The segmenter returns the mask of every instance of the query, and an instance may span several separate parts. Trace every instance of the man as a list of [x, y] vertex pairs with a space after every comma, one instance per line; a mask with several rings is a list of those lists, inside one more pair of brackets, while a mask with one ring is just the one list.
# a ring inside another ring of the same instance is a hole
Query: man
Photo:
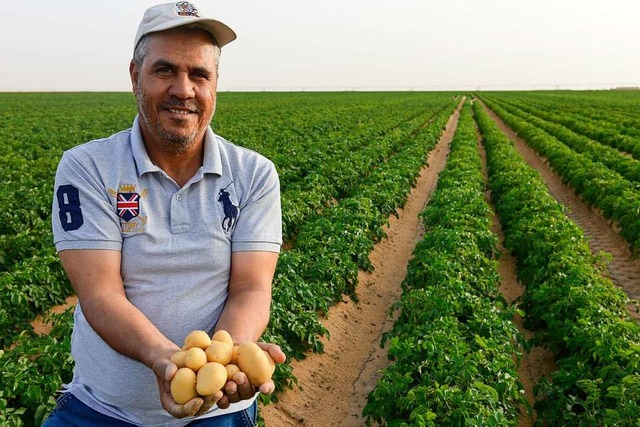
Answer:
[[[241, 372], [218, 393], [205, 399], [195, 398], [183, 405], [176, 404], [170, 394], [170, 381], [178, 368], [169, 359], [192, 330], [228, 330], [236, 343], [258, 340], [268, 323], [271, 297], [271, 284], [281, 244], [281, 229], [279, 181], [273, 164], [259, 154], [234, 145], [214, 134], [209, 125], [215, 110], [220, 47], [236, 38], [235, 33], [221, 22], [202, 17], [193, 4], [182, 2], [157, 5], [146, 11], [137, 32], [130, 75], [139, 110], [131, 128], [101, 140], [93, 141], [65, 152], [58, 167], [52, 213], [55, 243], [62, 263], [79, 298], [74, 319], [72, 351], [76, 364], [72, 380], [45, 425], [207, 425], [216, 426], [241, 425], [248, 416], [255, 423], [257, 391]], [[280, 364], [286, 355], [274, 344], [259, 343]], [[273, 393], [273, 381], [260, 385], [259, 392]]]

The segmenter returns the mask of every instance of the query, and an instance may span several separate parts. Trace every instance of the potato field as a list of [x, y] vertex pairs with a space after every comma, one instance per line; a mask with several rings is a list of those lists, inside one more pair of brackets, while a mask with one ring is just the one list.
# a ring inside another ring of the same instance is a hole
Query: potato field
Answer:
[[[640, 426], [640, 90], [457, 93], [449, 92], [344, 92], [220, 93], [212, 127], [222, 137], [269, 157], [277, 166], [281, 183], [284, 245], [274, 277], [271, 320], [263, 340], [279, 344], [289, 359], [275, 371], [276, 394], [261, 397], [261, 424], [269, 426]], [[39, 426], [54, 406], [58, 389], [72, 378], [70, 345], [75, 297], [52, 246], [51, 207], [55, 169], [64, 149], [129, 128], [136, 113], [135, 97], [127, 93], [0, 93], [0, 207], [0, 426]], [[392, 238], [402, 227], [410, 238], [404, 251]]]

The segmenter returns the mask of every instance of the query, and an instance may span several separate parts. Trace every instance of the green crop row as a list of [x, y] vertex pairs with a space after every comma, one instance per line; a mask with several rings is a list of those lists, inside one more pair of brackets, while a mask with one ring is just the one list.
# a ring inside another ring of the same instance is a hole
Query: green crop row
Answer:
[[635, 139], [636, 143], [640, 142], [640, 89], [631, 91], [551, 91], [529, 92], [494, 92], [488, 93], [493, 97], [534, 107], [559, 116], [567, 115], [577, 122], [584, 122], [593, 127], [597, 134], [604, 128], [610, 133], [628, 136]]
[[[491, 194], [505, 234], [505, 247], [517, 256], [519, 280], [527, 287], [522, 300], [528, 328], [535, 329], [540, 344], [547, 346], [553, 351], [558, 369], [538, 385], [535, 407], [539, 424], [553, 426], [637, 426], [640, 409], [640, 325], [632, 321], [626, 309], [627, 296], [608, 279], [599, 259], [592, 254], [581, 230], [567, 218], [561, 205], [549, 195], [545, 184], [536, 171], [530, 168], [519, 155], [512, 143], [497, 127], [477, 102], [474, 109], [486, 149]], [[575, 160], [573, 166], [582, 170], [596, 166], [582, 164]]]
[[391, 310], [400, 312], [392, 329], [383, 336], [383, 344], [390, 342], [388, 354], [391, 363], [369, 395], [363, 414], [371, 421], [391, 426], [517, 426], [519, 409], [530, 412], [522, 385], [518, 382], [517, 363], [521, 356], [519, 344], [523, 339], [512, 319], [516, 310], [509, 308], [498, 290], [500, 279], [497, 270], [496, 252], [497, 237], [490, 230], [490, 209], [484, 199], [484, 182], [475, 128], [468, 103], [462, 111], [445, 170], [440, 175], [436, 189], [421, 216], [427, 232], [416, 247], [403, 284], [403, 295]]
[[384, 163], [399, 150], [406, 141], [422, 127], [431, 121], [449, 105], [454, 105], [450, 102], [443, 104], [424, 105], [421, 113], [400, 124], [395, 124], [389, 129], [384, 128], [386, 119], [370, 126], [362, 127], [356, 132], [351, 132], [348, 125], [335, 139], [343, 145], [325, 144], [321, 147], [334, 145], [329, 153], [308, 150], [307, 143], [299, 144], [294, 151], [301, 151], [300, 157], [309, 159], [309, 163], [313, 160], [310, 171], [300, 181], [286, 185], [283, 194], [283, 236], [285, 240], [293, 240], [299, 231], [299, 226], [335, 201], [352, 195], [361, 181], [367, 179], [367, 175], [379, 165]]
[[[489, 98], [492, 105], [501, 107], [505, 111], [554, 137], [576, 152], [581, 154], [586, 158], [594, 162], [599, 163], [618, 173], [627, 180], [638, 183], [640, 182], [640, 162], [627, 154], [609, 146], [600, 143], [577, 133], [560, 124], [541, 118], [522, 109], [506, 103], [499, 101], [494, 98]], [[488, 97], [482, 97], [486, 100]]]
[[73, 361], [70, 352], [71, 333], [73, 322], [72, 308], [64, 313], [47, 317], [54, 323], [50, 334], [34, 337], [26, 331], [19, 336], [15, 345], [5, 351], [0, 350], [0, 373], [2, 380], [0, 387], [0, 425], [8, 427], [39, 425], [55, 404], [55, 395], [63, 383], [67, 383], [71, 380]]
[[[334, 93], [295, 93], [285, 94], [220, 94], [231, 96], [230, 102], [222, 98], [214, 120], [214, 127], [221, 135], [243, 146], [250, 147], [272, 159], [278, 167], [284, 194], [291, 189], [308, 189], [320, 177], [333, 175], [338, 165], [337, 153], [342, 160], [357, 154], [361, 149], [378, 145], [384, 136], [400, 128], [413, 128], [412, 120], [423, 120], [451, 100], [451, 94], [432, 94], [428, 96], [404, 93], [371, 93], [358, 95]], [[321, 183], [330, 185], [332, 197], [340, 198], [341, 186], [330, 181]], [[375, 162], [376, 154], [370, 161]]]
[[574, 151], [542, 130], [509, 113], [489, 100], [486, 104], [532, 148], [547, 160], [553, 169], [580, 194], [582, 198], [595, 207], [601, 210], [604, 216], [619, 225], [621, 235], [629, 244], [632, 251], [637, 253], [640, 249], [640, 193], [638, 184], [626, 180], [618, 173]]
[[640, 160], [640, 127], [634, 132], [632, 128], [633, 124], [627, 117], [616, 114], [611, 108], [596, 110], [599, 118], [590, 118], [584, 112], [589, 108], [593, 109], [599, 99], [594, 97], [592, 103], [585, 105], [580, 103], [576, 109], [576, 102], [560, 102], [556, 99], [548, 97], [543, 100], [534, 98], [535, 102], [530, 101], [530, 94], [517, 94], [515, 99], [512, 94], [500, 94], [492, 93], [491, 97], [496, 100], [507, 104], [549, 121], [562, 125], [576, 133], [631, 155], [635, 160]]

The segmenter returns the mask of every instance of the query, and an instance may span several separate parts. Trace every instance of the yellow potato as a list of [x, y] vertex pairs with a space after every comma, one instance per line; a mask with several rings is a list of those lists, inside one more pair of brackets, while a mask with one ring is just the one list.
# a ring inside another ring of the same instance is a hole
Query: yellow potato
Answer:
[[176, 364], [178, 368], [181, 368], [186, 366], [185, 361], [185, 359], [187, 352], [186, 350], [181, 350], [174, 353], [171, 357], [171, 361], [175, 364]]
[[176, 403], [183, 404], [197, 396], [196, 383], [197, 376], [191, 369], [185, 367], [178, 369], [171, 382], [171, 394]]
[[217, 362], [223, 365], [227, 365], [231, 361], [233, 353], [233, 347], [224, 342], [218, 341], [212, 341], [211, 345], [205, 350], [208, 362]]
[[218, 341], [226, 343], [233, 347], [234, 343], [232, 338], [230, 334], [226, 331], [224, 330], [220, 330], [215, 333], [214, 334], [211, 339], [213, 341]]
[[206, 331], [196, 330], [189, 333], [186, 337], [184, 343], [183, 349], [188, 349], [196, 347], [200, 348], [204, 350], [211, 344], [211, 339]]
[[209, 362], [200, 368], [197, 374], [196, 389], [198, 394], [202, 396], [207, 396], [212, 395], [223, 388], [227, 381], [227, 371], [223, 365], [216, 362]]
[[237, 364], [238, 346], [236, 345], [234, 345], [232, 349], [232, 358], [230, 362], [230, 363], [238, 365]]
[[185, 360], [185, 366], [196, 372], [205, 364], [207, 363], [207, 356], [204, 350], [198, 347], [193, 347], [186, 351]]
[[236, 365], [231, 363], [226, 365], [225, 366], [227, 373], [227, 380], [232, 380], [234, 375], [240, 371], [239, 367]]
[[275, 370], [275, 363], [271, 356], [267, 352], [263, 350], [254, 342], [245, 342], [238, 347], [237, 363], [240, 370], [246, 374], [251, 384], [257, 387], [270, 380]]

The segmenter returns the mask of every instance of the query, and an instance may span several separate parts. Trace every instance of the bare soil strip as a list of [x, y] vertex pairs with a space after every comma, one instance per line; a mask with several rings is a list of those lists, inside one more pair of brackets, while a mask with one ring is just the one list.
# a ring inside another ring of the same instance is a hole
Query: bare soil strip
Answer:
[[[628, 243], [617, 233], [615, 225], [602, 216], [598, 210], [591, 207], [581, 199], [569, 185], [565, 184], [549, 165], [497, 116], [485, 106], [485, 109], [505, 134], [514, 141], [516, 147], [528, 164], [537, 170], [546, 182], [550, 192], [558, 201], [566, 207], [567, 214], [576, 224], [582, 228], [589, 241], [589, 245], [593, 253], [607, 252], [613, 257], [608, 265], [609, 276], [613, 283], [625, 291], [631, 299], [640, 299], [640, 260], [632, 256]], [[632, 317], [640, 320], [640, 313], [637, 306], [629, 304], [628, 309]]]
[[446, 129], [437, 146], [430, 154], [427, 167], [422, 170], [416, 187], [411, 193], [404, 208], [399, 211], [399, 218], [390, 217], [386, 238], [375, 246], [370, 258], [375, 268], [372, 273], [359, 272], [357, 294], [360, 303], [356, 304], [350, 301], [341, 303], [331, 309], [323, 324], [330, 332], [330, 339], [324, 339], [325, 349], [324, 354], [313, 354], [301, 361], [293, 361], [292, 365], [299, 382], [298, 386], [279, 395], [279, 402], [260, 408], [267, 427], [304, 426], [363, 426], [362, 410], [366, 404], [369, 391], [374, 387], [379, 377], [379, 371], [388, 365], [385, 348], [380, 347], [381, 335], [391, 327], [394, 320], [388, 317], [389, 308], [401, 295], [401, 286], [412, 251], [424, 233], [418, 217], [436, 184], [439, 172], [444, 168], [449, 150], [449, 146], [457, 126], [458, 110], [449, 119]]

